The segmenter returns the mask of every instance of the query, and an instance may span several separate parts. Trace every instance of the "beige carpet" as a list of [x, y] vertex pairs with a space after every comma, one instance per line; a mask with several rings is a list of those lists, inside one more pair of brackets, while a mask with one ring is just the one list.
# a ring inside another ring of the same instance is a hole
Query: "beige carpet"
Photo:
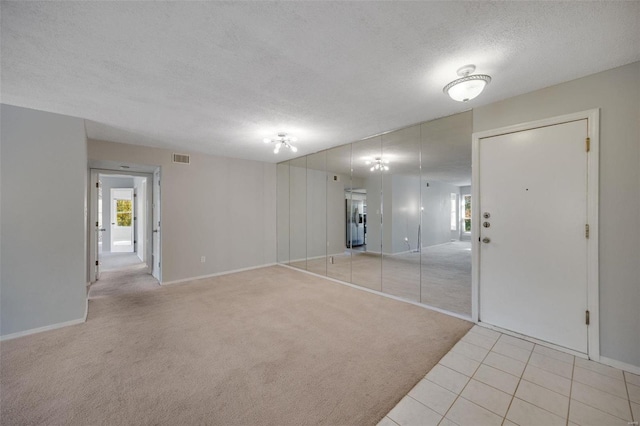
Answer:
[[95, 299], [104, 297], [115, 296], [151, 290], [155, 290], [159, 288], [160, 284], [152, 275], [147, 272], [147, 265], [141, 262], [135, 254], [115, 254], [105, 259], [105, 267], [100, 275], [100, 279], [90, 286], [89, 293], [89, 299]]
[[58, 425], [119, 424], [310, 425], [372, 425], [377, 423], [471, 327], [471, 323], [401, 302], [395, 301], [282, 267], [277, 266], [161, 288], [157, 290], [90, 300], [88, 323], [3, 342], [1, 346], [1, 423], [9, 425], [52, 424]]

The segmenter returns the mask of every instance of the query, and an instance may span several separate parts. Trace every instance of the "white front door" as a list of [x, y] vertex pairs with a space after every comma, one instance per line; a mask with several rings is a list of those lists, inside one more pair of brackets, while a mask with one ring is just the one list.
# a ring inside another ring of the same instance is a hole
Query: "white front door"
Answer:
[[586, 139], [588, 135], [588, 119], [582, 119], [553, 125], [508, 133], [479, 139], [479, 198], [473, 207], [479, 209], [481, 223], [474, 223], [479, 239], [479, 321], [583, 353], [588, 353], [588, 328], [586, 324], [586, 312], [588, 308], [588, 241], [586, 233], [588, 199]]

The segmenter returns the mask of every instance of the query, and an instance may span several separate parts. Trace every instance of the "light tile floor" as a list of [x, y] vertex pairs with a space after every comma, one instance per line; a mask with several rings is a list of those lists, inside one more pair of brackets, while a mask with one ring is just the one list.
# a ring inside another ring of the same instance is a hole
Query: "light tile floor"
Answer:
[[435, 425], [481, 426], [485, 425], [524, 426], [592, 426], [638, 425], [640, 418], [640, 376], [506, 335], [475, 325], [406, 396], [380, 421], [379, 426], [416, 425], [424, 426]]

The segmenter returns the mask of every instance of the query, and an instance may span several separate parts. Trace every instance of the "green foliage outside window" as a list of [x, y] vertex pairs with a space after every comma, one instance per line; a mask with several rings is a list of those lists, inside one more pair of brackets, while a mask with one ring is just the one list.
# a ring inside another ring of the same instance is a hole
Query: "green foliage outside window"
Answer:
[[117, 220], [117, 226], [132, 226], [132, 204], [131, 200], [116, 200]]
[[464, 198], [464, 226], [465, 232], [471, 232], [471, 196], [469, 195], [465, 195]]

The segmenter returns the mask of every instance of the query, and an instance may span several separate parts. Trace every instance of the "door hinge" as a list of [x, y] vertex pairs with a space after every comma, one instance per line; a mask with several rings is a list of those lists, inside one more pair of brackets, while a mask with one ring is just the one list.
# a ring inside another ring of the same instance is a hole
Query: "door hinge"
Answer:
[[98, 227], [99, 225], [99, 224], [97, 221], [95, 226]]
[[590, 139], [588, 136], [586, 139], [586, 152], [590, 152]]
[[99, 262], [97, 259], [95, 262], [96, 267], [97, 266], [99, 266]]
[[99, 182], [96, 182], [96, 188], [99, 188]]
[[585, 319], [586, 325], [590, 325], [590, 311], [588, 310], [586, 310], [586, 314]]
[[587, 240], [590, 236], [590, 229], [589, 224], [586, 224], [585, 227], [585, 238], [587, 238]]

